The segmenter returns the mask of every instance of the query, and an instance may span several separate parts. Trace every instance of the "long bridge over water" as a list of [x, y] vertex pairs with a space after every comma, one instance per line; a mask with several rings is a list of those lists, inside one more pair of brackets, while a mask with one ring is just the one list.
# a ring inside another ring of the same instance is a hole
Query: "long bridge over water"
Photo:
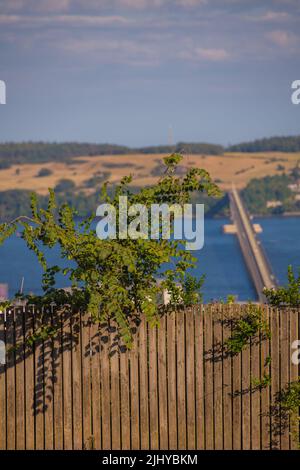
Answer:
[[263, 293], [263, 287], [272, 288], [276, 286], [276, 279], [261, 245], [257, 237], [249, 216], [245, 207], [237, 190], [233, 187], [229, 193], [230, 207], [232, 220], [235, 226], [240, 246], [250, 275], [256, 290], [259, 302], [265, 302], [266, 299]]

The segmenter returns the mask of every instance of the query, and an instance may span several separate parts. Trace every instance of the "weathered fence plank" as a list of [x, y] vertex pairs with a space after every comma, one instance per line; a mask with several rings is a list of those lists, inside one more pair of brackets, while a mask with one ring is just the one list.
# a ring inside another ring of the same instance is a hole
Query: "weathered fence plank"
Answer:
[[[35, 441], [35, 446], [36, 450], [43, 450], [44, 448], [44, 377], [44, 345], [43, 341], [40, 337], [35, 343], [34, 353], [35, 359], [35, 400], [34, 404], [35, 424], [35, 434], [36, 432]], [[34, 309], [34, 334], [40, 336], [43, 325], [42, 311], [39, 309]]]
[[[261, 409], [262, 407], [261, 417], [262, 449], [264, 450], [270, 448], [270, 411], [270, 390], [268, 386], [264, 386], [261, 390]], [[261, 380], [264, 380], [270, 377], [270, 344], [269, 339], [267, 336], [261, 343]], [[269, 326], [269, 309], [265, 306], [263, 309], [264, 320], [267, 326]]]
[[187, 449], [187, 444], [186, 409], [186, 369], [185, 346], [185, 311], [179, 311], [176, 313], [177, 317], [177, 402], [178, 424], [178, 449]]
[[136, 450], [140, 448], [140, 435], [139, 430], [140, 430], [139, 407], [140, 402], [139, 387], [139, 378], [138, 349], [138, 337], [136, 343], [133, 348], [130, 352], [129, 356], [130, 360], [130, 387], [131, 409], [131, 448]]
[[16, 374], [16, 449], [25, 450], [25, 391], [24, 358], [25, 354], [24, 347], [24, 325], [23, 308], [19, 308], [15, 310], [15, 324], [16, 364], [15, 370]]
[[231, 313], [228, 306], [224, 307], [222, 323], [223, 329], [223, 340], [221, 352], [222, 356], [223, 374], [223, 402], [224, 424], [224, 450], [231, 450], [233, 445], [232, 436], [232, 359], [230, 354], [228, 354], [228, 349], [227, 342], [231, 335], [231, 329], [232, 325], [231, 318]]
[[151, 450], [155, 450], [159, 449], [159, 435], [158, 430], [159, 426], [158, 419], [158, 408], [157, 369], [157, 327], [149, 327], [149, 393], [150, 417], [150, 446]]
[[[111, 323], [110, 331], [111, 329], [110, 342], [110, 349], [109, 356], [110, 354], [111, 371], [111, 402], [113, 405], [111, 409], [111, 420], [112, 442], [112, 449], [117, 450], [121, 448], [121, 437], [120, 414], [120, 392], [119, 383], [120, 385], [119, 376], [119, 354], [117, 332], [116, 325]], [[93, 402], [94, 400], [94, 394], [93, 396]]]
[[214, 450], [214, 421], [213, 398], [213, 329], [212, 306], [209, 306], [204, 312], [204, 337], [205, 359], [204, 381], [205, 395], [205, 446], [206, 450]]
[[141, 324], [139, 328], [139, 367], [140, 389], [140, 399], [141, 403], [140, 410], [140, 421], [141, 443], [141, 449], [148, 450], [150, 445], [149, 434], [149, 397], [148, 374], [148, 346], [147, 342], [148, 338], [147, 325], [145, 318], [143, 318]]
[[203, 339], [204, 335], [203, 320], [203, 306], [197, 306], [194, 308], [195, 316], [195, 356], [196, 390], [196, 439], [197, 449], [204, 450], [205, 448], [205, 417], [204, 394], [204, 348]]
[[[44, 365], [45, 387], [45, 400], [44, 405], [45, 427], [45, 449], [49, 450], [53, 449], [54, 445], [54, 439], [53, 416], [53, 404], [54, 406], [53, 395], [54, 374], [53, 365], [53, 342], [51, 334], [44, 342]], [[52, 327], [52, 316], [50, 308], [46, 310], [44, 323], [46, 327], [51, 331]]]
[[109, 329], [107, 325], [101, 332], [101, 394], [102, 416], [102, 447], [104, 450], [111, 449], [111, 420], [110, 387], [110, 364], [108, 359], [110, 350], [109, 335]]
[[[290, 382], [297, 381], [300, 375], [299, 370], [299, 365], [293, 360], [292, 362], [292, 355], [297, 347], [297, 341], [299, 338], [299, 312], [294, 309], [289, 312], [290, 320], [290, 362], [289, 360], [290, 366]], [[298, 440], [299, 442], [299, 424], [296, 419], [294, 423], [291, 419], [290, 428], [291, 433], [290, 438], [290, 448], [294, 450], [299, 449]]]
[[73, 445], [73, 439], [72, 432], [73, 428], [72, 417], [72, 375], [71, 377], [72, 369], [71, 357], [72, 341], [71, 334], [70, 315], [70, 311], [65, 311], [63, 317], [63, 328], [62, 335], [63, 347], [63, 406], [64, 410], [63, 414], [64, 430], [64, 449], [68, 450], [72, 449]]
[[195, 317], [195, 313], [193, 308], [191, 308], [186, 311], [186, 331], [185, 329], [186, 337], [186, 388], [187, 410], [187, 449], [192, 450], [196, 448], [196, 407], [195, 384], [195, 328], [194, 323]]
[[53, 314], [53, 325], [56, 330], [56, 334], [54, 337], [54, 345], [53, 358], [54, 362], [53, 366], [55, 371], [54, 390], [54, 435], [55, 449], [59, 450], [63, 449], [63, 384], [62, 361], [62, 327], [61, 316], [56, 310]]
[[[166, 317], [162, 317], [160, 320], [160, 326], [158, 330], [158, 381], [159, 403], [159, 427], [160, 445], [160, 449], [168, 449], [168, 411], [167, 370], [167, 362], [166, 339]], [[140, 406], [143, 406], [142, 402]]]
[[271, 391], [272, 395], [271, 416], [271, 448], [279, 450], [280, 448], [280, 441], [281, 423], [279, 398], [280, 388], [280, 377], [279, 373], [280, 369], [280, 325], [279, 323], [280, 319], [279, 317], [280, 313], [278, 309], [274, 309], [270, 318], [271, 347], [271, 355], [272, 359], [271, 364]]
[[[241, 354], [235, 354], [232, 359], [232, 382], [233, 416], [233, 421], [232, 425], [233, 429], [233, 450], [240, 450], [242, 447], [242, 435], [241, 431], [242, 427], [241, 402]], [[239, 307], [234, 304], [233, 309], [234, 317], [237, 318], [238, 314]]]
[[[280, 373], [281, 385], [280, 383], [281, 390], [286, 388], [289, 382], [289, 364], [291, 360], [290, 354], [289, 331], [289, 316], [288, 311], [284, 311], [280, 316]], [[285, 450], [289, 449], [289, 420], [288, 416], [282, 415], [281, 428], [281, 449]]]
[[[6, 352], [2, 348], [2, 353], [1, 357], [2, 361], [0, 363], [0, 449], [7, 449], [6, 434], [7, 430], [6, 409], [6, 402], [7, 404], [6, 395]], [[4, 312], [0, 312], [0, 341], [2, 341], [1, 346], [3, 348], [5, 347], [6, 343], [5, 325], [4, 318]]]
[[[121, 446], [122, 450], [129, 450], [131, 445], [130, 416], [130, 410], [129, 377], [129, 362], [128, 358], [129, 352], [123, 348], [120, 355], [120, 365], [121, 399]], [[106, 431], [103, 426], [103, 435]]]
[[6, 396], [7, 406], [7, 450], [14, 450], [16, 447], [16, 431], [15, 427], [16, 421], [16, 410], [15, 389], [16, 385], [15, 380], [15, 335], [14, 312], [13, 310], [8, 310], [6, 314], [6, 331], [7, 371], [6, 375], [7, 379], [7, 392]]
[[[33, 326], [34, 322], [33, 315], [33, 308], [28, 308], [30, 309], [25, 309], [24, 313], [25, 333], [24, 331], [25, 341], [25, 404], [26, 414], [25, 418], [26, 434], [26, 450], [33, 450], [35, 447], [35, 437], [34, 402], [34, 385], [35, 381], [34, 376], [34, 359], [33, 346], [27, 343], [31, 337], [33, 333]], [[52, 400], [54, 400], [54, 396], [52, 396]]]
[[[73, 341], [72, 344], [72, 399], [73, 421], [73, 449], [78, 450], [83, 448], [83, 440], [82, 417], [82, 377], [81, 354], [81, 325], [80, 312], [74, 312], [71, 318], [71, 329]], [[57, 370], [55, 370], [55, 375], [57, 375]]]
[[168, 422], [169, 444], [169, 450], [177, 449], [177, 416], [176, 393], [177, 388], [176, 365], [176, 316], [175, 312], [173, 312], [167, 316], [167, 343], [168, 355], [167, 359], [168, 367]]
[[213, 374], [214, 378], [213, 382], [214, 388], [214, 404], [213, 408], [214, 412], [214, 447], [217, 451], [223, 449], [223, 437], [224, 433], [223, 426], [223, 379], [222, 368], [223, 362], [220, 353], [222, 346], [222, 310], [217, 306], [213, 312]]

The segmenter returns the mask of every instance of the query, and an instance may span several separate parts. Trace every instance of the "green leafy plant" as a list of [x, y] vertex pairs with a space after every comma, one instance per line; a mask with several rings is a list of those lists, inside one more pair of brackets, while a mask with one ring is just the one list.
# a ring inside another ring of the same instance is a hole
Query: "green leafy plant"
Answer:
[[230, 295], [227, 295], [226, 302], [226, 304], [231, 305], [229, 304], [234, 304], [236, 299], [236, 296], [232, 294], [228, 294]]
[[[159, 323], [157, 298], [165, 288], [170, 292], [172, 299], [172, 306], [196, 303], [201, 297], [199, 292], [204, 279], [194, 280], [188, 271], [195, 266], [195, 258], [185, 248], [186, 241], [160, 239], [99, 239], [92, 225], [95, 214], [80, 222], [79, 227], [76, 223], [76, 212], [67, 204], [57, 205], [54, 191], [49, 189], [49, 200], [47, 209], [39, 208], [37, 197], [33, 194], [31, 198], [31, 217], [19, 217], [10, 223], [0, 224], [0, 243], [15, 232], [20, 225], [23, 229], [22, 236], [29, 249], [35, 253], [44, 270], [43, 283], [44, 295], [39, 297], [28, 297], [29, 302], [44, 305], [53, 302], [62, 306], [65, 302], [82, 307], [91, 314], [95, 321], [103, 322], [113, 318], [116, 322], [123, 340], [130, 347], [132, 340], [130, 321], [133, 316], [143, 313], [151, 324]], [[164, 173], [158, 183], [135, 192], [130, 189], [131, 177], [124, 177], [113, 191], [108, 192], [108, 183], [103, 184], [100, 201], [112, 204], [116, 211], [118, 222], [119, 206], [119, 196], [127, 196], [129, 204], [144, 204], [147, 208], [154, 203], [180, 204], [182, 206], [189, 202], [193, 193], [198, 192], [216, 197], [220, 196], [220, 191], [205, 170], [194, 167], [179, 177], [175, 175], [175, 171], [182, 158], [178, 153], [164, 159]], [[46, 260], [43, 248], [52, 248], [59, 245], [62, 261], [69, 262], [64, 266], [48, 266]], [[73, 291], [69, 293], [55, 289], [55, 278], [58, 272], [69, 276]], [[74, 262], [70, 268], [69, 261]], [[163, 266], [168, 266], [164, 271]]]
[[263, 317], [263, 313], [262, 309], [258, 306], [249, 303], [242, 317], [235, 321], [233, 321], [233, 330], [232, 334], [225, 343], [226, 346], [229, 352], [233, 354], [238, 354], [250, 343], [250, 339], [258, 335], [262, 334], [266, 336], [266, 337], [270, 337], [270, 331], [267, 323]]
[[276, 306], [285, 305], [293, 307], [298, 307], [300, 304], [300, 268], [299, 268], [297, 278], [295, 275], [293, 269], [291, 265], [288, 266], [288, 286], [281, 286], [275, 289], [269, 289], [265, 288], [263, 292], [272, 306]]
[[271, 375], [265, 372], [264, 373], [261, 379], [257, 378], [252, 378], [251, 383], [254, 388], [257, 388], [262, 389], [267, 387], [271, 385]]
[[300, 448], [299, 435], [299, 431], [300, 417], [299, 413], [300, 403], [300, 376], [298, 380], [294, 381], [287, 385], [285, 389], [282, 392], [280, 398], [280, 403], [283, 410], [288, 413], [290, 417], [291, 429], [291, 434], [293, 438], [298, 444]]
[[262, 389], [267, 387], [271, 385], [271, 376], [269, 372], [267, 372], [268, 369], [272, 361], [272, 359], [270, 355], [266, 358], [264, 365], [265, 370], [261, 378], [258, 378], [254, 377], [251, 379], [251, 383], [254, 388], [257, 388]]

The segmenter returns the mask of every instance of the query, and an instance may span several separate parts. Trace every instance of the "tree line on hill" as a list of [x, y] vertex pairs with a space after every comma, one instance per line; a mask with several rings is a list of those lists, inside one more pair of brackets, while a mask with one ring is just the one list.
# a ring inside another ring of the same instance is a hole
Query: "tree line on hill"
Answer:
[[300, 152], [300, 135], [298, 136], [288, 136], [284, 137], [278, 136], [267, 138], [259, 139], [254, 141], [242, 143], [230, 146], [227, 150], [233, 152], [265, 152], [269, 151], [288, 152]]
[[300, 136], [290, 136], [288, 137], [272, 137], [238, 144], [227, 147], [220, 145], [200, 142], [196, 143], [180, 142], [175, 145], [162, 145], [133, 148], [127, 146], [104, 143], [104, 144], [83, 143], [71, 142], [62, 143], [30, 142], [12, 143], [14, 142], [0, 143], [0, 169], [8, 168], [13, 165], [28, 163], [44, 163], [54, 161], [62, 161], [71, 164], [74, 157], [104, 155], [149, 154], [168, 154], [172, 153], [214, 155], [222, 155], [225, 151], [238, 152], [259, 152], [270, 151], [293, 152], [300, 152]]

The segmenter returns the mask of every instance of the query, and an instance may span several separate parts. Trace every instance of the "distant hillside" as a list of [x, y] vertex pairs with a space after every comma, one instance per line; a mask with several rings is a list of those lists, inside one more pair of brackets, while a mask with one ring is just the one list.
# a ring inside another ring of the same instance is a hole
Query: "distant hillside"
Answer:
[[225, 149], [221, 145], [205, 143], [194, 143], [180, 142], [173, 146], [152, 146], [144, 147], [137, 149], [135, 149], [137, 153], [154, 154], [170, 153], [177, 152], [179, 153], [211, 155], [222, 155]]
[[237, 152], [264, 152], [268, 151], [279, 152], [300, 152], [300, 136], [289, 136], [285, 137], [274, 137], [261, 139], [249, 142], [242, 143], [231, 146], [226, 151]]
[[20, 165], [24, 163], [35, 163], [60, 162], [71, 163], [74, 157], [103, 155], [152, 154], [166, 154], [176, 152], [193, 155], [223, 155], [225, 151], [234, 152], [248, 152], [248, 153], [273, 151], [274, 152], [300, 152], [300, 136], [291, 136], [287, 137], [273, 137], [232, 145], [226, 149], [220, 145], [208, 143], [196, 143], [180, 142], [173, 146], [167, 145], [148, 146], [139, 148], [131, 148], [127, 146], [106, 143], [102, 144], [84, 143], [69, 142], [61, 143], [32, 142], [14, 143], [6, 143], [0, 144], [0, 169], [8, 168], [16, 164]]
[[15, 164], [31, 163], [64, 162], [72, 161], [72, 158], [83, 156], [110, 155], [141, 154], [156, 154], [178, 152], [193, 154], [216, 155], [222, 154], [224, 150], [222, 146], [205, 143], [179, 143], [174, 146], [158, 146], [138, 148], [133, 148], [112, 144], [101, 144], [79, 143], [72, 142], [60, 143], [28, 142], [22, 143], [8, 143], [0, 144], [0, 169], [8, 168]]
[[74, 157], [83, 156], [108, 155], [119, 154], [127, 154], [132, 152], [128, 147], [109, 144], [100, 144], [78, 143], [71, 142], [67, 143], [55, 143], [33, 142], [25, 142], [23, 143], [8, 143], [0, 144], [0, 169], [7, 168], [14, 164], [31, 163], [43, 163], [55, 161], [64, 162], [70, 160]]

